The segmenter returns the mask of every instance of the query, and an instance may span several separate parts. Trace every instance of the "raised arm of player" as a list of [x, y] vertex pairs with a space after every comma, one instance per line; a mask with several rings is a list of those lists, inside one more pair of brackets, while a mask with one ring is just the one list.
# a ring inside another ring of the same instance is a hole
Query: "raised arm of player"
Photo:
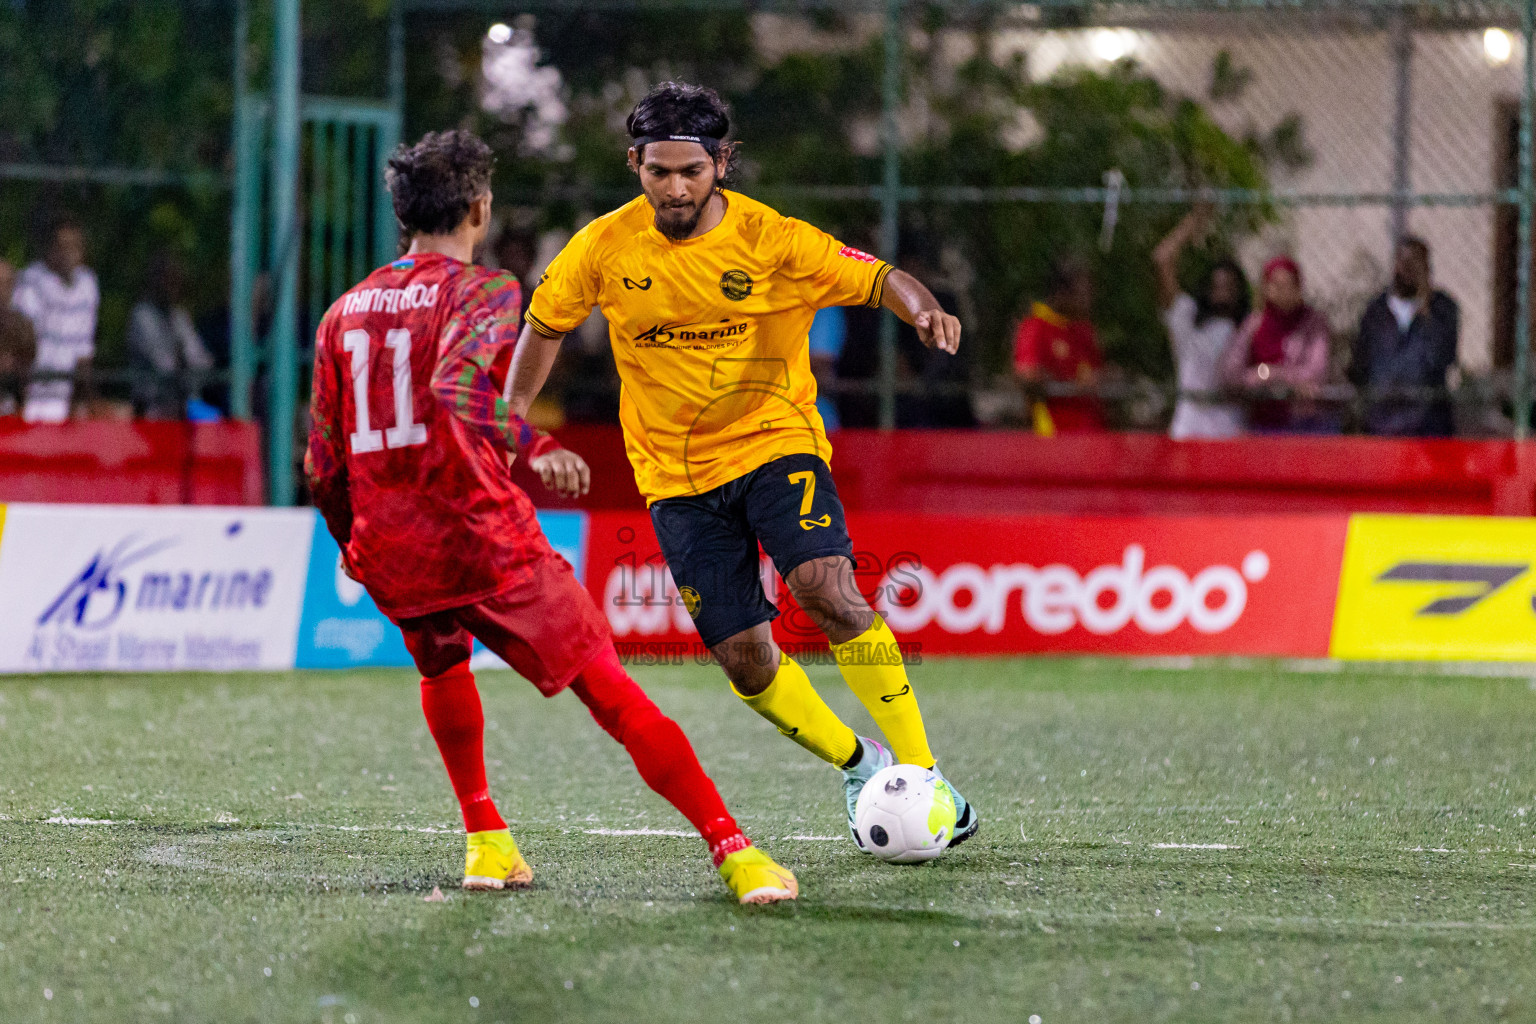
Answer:
[[885, 280], [880, 304], [914, 327], [923, 345], [953, 354], [958, 350], [962, 326], [958, 318], [944, 311], [931, 291], [914, 277], [898, 269], [892, 269]]
[[316, 348], [311, 405], [311, 425], [304, 465], [314, 505], [321, 512], [329, 530], [344, 552], [350, 540], [353, 518], [348, 482], [339, 372], [325, 339], [329, 327], [322, 323]]

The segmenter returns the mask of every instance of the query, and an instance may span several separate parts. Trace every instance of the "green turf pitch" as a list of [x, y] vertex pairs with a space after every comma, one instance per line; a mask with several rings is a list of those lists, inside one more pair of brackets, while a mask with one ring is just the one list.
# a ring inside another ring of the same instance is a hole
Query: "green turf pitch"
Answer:
[[[748, 712], [707, 667], [636, 669], [658, 702], [684, 725], [747, 830], [800, 875], [802, 899], [793, 906], [742, 909], [729, 901], [696, 839], [609, 832], [684, 829], [569, 694], [546, 702], [509, 673], [482, 674], [493, 788], [538, 874], [533, 892], [466, 895], [453, 888], [463, 861], [455, 808], [408, 673], [0, 678], [0, 1021], [401, 1021], [954, 1021], [1453, 1020], [1536, 1019], [1536, 692], [1525, 678], [1258, 664], [1141, 665], [1108, 661], [931, 661], [914, 670], [936, 749], [987, 820], [979, 839], [930, 866], [888, 867], [857, 854], [844, 835], [838, 777]], [[829, 667], [814, 676], [839, 712], [868, 723]], [[447, 902], [423, 901], [439, 885]]]

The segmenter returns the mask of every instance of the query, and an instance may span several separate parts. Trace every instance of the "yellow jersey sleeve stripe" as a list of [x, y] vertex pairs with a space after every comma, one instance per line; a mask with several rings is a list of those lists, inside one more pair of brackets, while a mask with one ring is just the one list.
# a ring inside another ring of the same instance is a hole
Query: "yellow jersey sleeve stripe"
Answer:
[[550, 327], [529, 311], [526, 315], [526, 320], [533, 329], [538, 333], [549, 338], [561, 338], [565, 332], [558, 331]]
[[871, 288], [871, 293], [866, 305], [872, 308], [878, 308], [882, 305], [884, 284], [887, 277], [893, 268], [891, 264], [885, 263], [879, 268]]

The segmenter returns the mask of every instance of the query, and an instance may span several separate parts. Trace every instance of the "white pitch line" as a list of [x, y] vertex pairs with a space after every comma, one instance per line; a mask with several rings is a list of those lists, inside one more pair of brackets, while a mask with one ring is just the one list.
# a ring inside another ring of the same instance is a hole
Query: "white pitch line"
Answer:
[[1216, 850], [1238, 850], [1244, 848], [1240, 846], [1218, 843], [1210, 844], [1155, 843], [1150, 845], [1156, 849]]
[[[1379, 813], [1371, 810], [1351, 809], [1329, 804], [1306, 804], [1294, 802], [1265, 805], [1122, 805], [1110, 803], [1087, 807], [1045, 807], [1038, 804], [1029, 807], [1028, 813], [1035, 818], [1078, 816], [1083, 817], [1130, 814], [1160, 816], [1174, 814], [1221, 814], [1225, 816], [1242, 815], [1263, 819], [1285, 815], [1322, 816], [1356, 818]], [[1426, 814], [1461, 813], [1469, 817], [1492, 816], [1504, 819], [1511, 815], [1508, 807], [1477, 806], [1464, 808], [1441, 805], [1407, 804], [1390, 808], [1395, 813]]]
[[[1057, 911], [1050, 908], [1029, 906], [1003, 908], [994, 905], [965, 915], [979, 921], [1015, 921], [1035, 926], [1045, 924], [1170, 929], [1189, 935], [1191, 929], [1217, 928], [1229, 934], [1235, 926], [1262, 929], [1298, 928], [1312, 930], [1337, 929], [1365, 929], [1390, 931], [1471, 932], [1485, 931], [1526, 933], [1536, 931], [1536, 921], [1399, 920], [1319, 917], [1307, 915], [1237, 914], [1210, 916], [1196, 913], [1182, 914], [1165, 905], [1160, 915], [1155, 907], [1135, 912], [1107, 911]], [[881, 909], [927, 909], [920, 904], [912, 907], [886, 906]]]
[[[254, 824], [236, 831], [248, 835], [266, 832], [326, 830], [351, 833], [386, 832], [463, 835], [462, 829], [449, 827], [418, 827], [399, 825], [345, 825], [321, 823], [287, 822]], [[581, 830], [584, 834], [604, 836], [627, 837], [645, 836], [695, 839], [699, 837], [697, 832], [673, 829], [596, 827]], [[138, 822], [133, 819], [97, 819], [55, 816], [41, 823], [70, 826], [130, 825]], [[845, 836], [786, 835], [775, 838], [780, 841], [842, 841]], [[550, 823], [542, 823], [546, 828]]]
[[[1132, 658], [1121, 663], [1136, 671], [1188, 671], [1198, 669], [1218, 669], [1227, 671], [1259, 673], [1276, 671], [1293, 674], [1328, 674], [1348, 671], [1395, 677], [1423, 677], [1448, 676], [1496, 679], [1525, 678], [1536, 688], [1536, 665], [1526, 662], [1431, 661], [1348, 661], [1336, 659], [1277, 659], [1171, 656]], [[1113, 665], [1116, 659], [1103, 659]]]
[[256, 827], [253, 831], [292, 829], [306, 830], [328, 830], [348, 832], [363, 832], [388, 831], [433, 834], [464, 834], [462, 829], [446, 827], [415, 827], [399, 825], [356, 825], [340, 825], [317, 823], [276, 823]]

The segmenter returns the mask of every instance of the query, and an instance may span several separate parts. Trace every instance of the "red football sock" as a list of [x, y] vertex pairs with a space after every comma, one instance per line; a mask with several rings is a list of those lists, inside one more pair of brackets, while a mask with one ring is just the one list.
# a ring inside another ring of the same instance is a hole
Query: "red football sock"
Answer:
[[603, 729], [626, 747], [644, 781], [677, 808], [703, 836], [718, 867], [726, 855], [751, 845], [725, 807], [715, 787], [699, 763], [690, 742], [677, 724], [664, 715], [621, 666], [613, 646], [607, 646], [585, 666], [571, 687]]
[[489, 795], [483, 756], [484, 720], [480, 697], [467, 661], [437, 676], [422, 679], [421, 689], [423, 710], [431, 733], [438, 747], [462, 811], [466, 832], [474, 832], [507, 828]]

